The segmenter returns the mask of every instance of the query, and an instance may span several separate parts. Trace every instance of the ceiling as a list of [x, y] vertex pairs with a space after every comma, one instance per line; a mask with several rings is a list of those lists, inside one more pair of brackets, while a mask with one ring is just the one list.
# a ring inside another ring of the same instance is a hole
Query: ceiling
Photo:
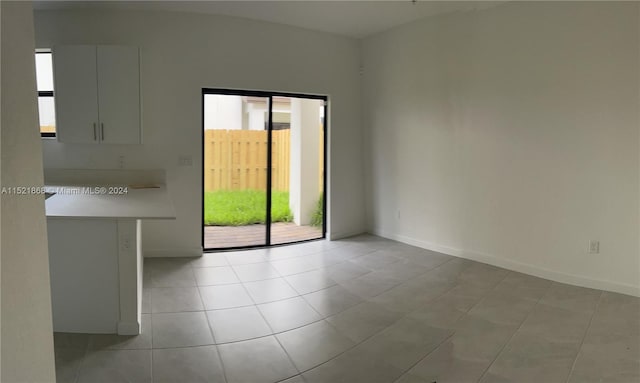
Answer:
[[392, 0], [380, 1], [358, 0], [336, 1], [299, 0], [295, 1], [272, 1], [268, 0], [250, 1], [239, 0], [231, 1], [127, 1], [123, 0], [101, 1], [71, 1], [42, 0], [33, 2], [36, 10], [63, 9], [88, 9], [147, 10], [179, 11], [233, 16], [288, 25], [357, 38], [368, 36], [421, 18], [459, 11], [489, 8], [505, 1], [436, 1], [418, 0], [414, 3], [410, 0]]

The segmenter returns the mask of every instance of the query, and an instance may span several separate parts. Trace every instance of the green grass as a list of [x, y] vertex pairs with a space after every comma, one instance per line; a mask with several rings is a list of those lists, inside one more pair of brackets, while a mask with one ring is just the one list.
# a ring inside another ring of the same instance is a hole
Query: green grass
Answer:
[[311, 221], [311, 225], [315, 227], [319, 227], [323, 225], [323, 203], [324, 201], [323, 194], [321, 193], [317, 202], [316, 207], [313, 213]]
[[[255, 190], [244, 190], [240, 191], [223, 191], [205, 192], [204, 215], [205, 225], [229, 226], [242, 226], [244, 225], [265, 223], [266, 215], [266, 192]], [[289, 208], [289, 192], [272, 191], [272, 222], [290, 222], [294, 219]]]

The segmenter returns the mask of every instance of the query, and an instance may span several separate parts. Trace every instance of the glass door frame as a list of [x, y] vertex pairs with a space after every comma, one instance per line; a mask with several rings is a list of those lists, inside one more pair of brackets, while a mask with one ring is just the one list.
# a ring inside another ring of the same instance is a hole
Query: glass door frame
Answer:
[[[204, 252], [214, 252], [280, 246], [326, 239], [327, 217], [327, 153], [329, 119], [328, 108], [328, 96], [324, 95], [252, 90], [217, 88], [202, 88], [201, 101], [201, 125], [202, 130], [201, 143], [201, 162], [202, 168], [200, 189], [201, 193], [201, 245]], [[265, 237], [265, 244], [218, 248], [205, 248], [205, 233], [204, 214], [205, 208], [204, 204], [205, 198], [204, 189], [205, 173], [205, 95], [224, 95], [268, 98], [267, 151], [266, 198]], [[273, 97], [283, 97], [322, 100], [324, 110], [323, 130], [322, 167], [322, 189], [323, 197], [322, 236], [317, 238], [275, 244], [271, 244], [271, 233], [272, 219], [271, 215], [272, 205], [272, 197], [273, 139], [272, 135], [273, 129]]]

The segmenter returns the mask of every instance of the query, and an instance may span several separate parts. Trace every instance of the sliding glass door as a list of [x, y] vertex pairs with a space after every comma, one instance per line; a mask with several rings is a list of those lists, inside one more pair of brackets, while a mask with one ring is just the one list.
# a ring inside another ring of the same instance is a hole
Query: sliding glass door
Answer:
[[[273, 109], [272, 182], [271, 188], [274, 203], [272, 204], [271, 244], [281, 244], [323, 237], [324, 209], [324, 134], [323, 121], [325, 105], [325, 100], [299, 97], [274, 97]], [[289, 220], [283, 220], [284, 206], [289, 208]]]
[[207, 250], [254, 247], [292, 243], [325, 237], [325, 148], [327, 99], [323, 96], [301, 95], [254, 91], [203, 89], [203, 247]]
[[268, 135], [265, 118], [269, 103], [269, 97], [250, 97], [238, 95], [212, 94], [203, 94], [204, 114], [204, 128], [203, 132], [204, 152], [203, 161], [204, 204], [204, 248], [227, 248], [251, 246], [267, 245], [266, 227], [267, 215], [267, 143]]

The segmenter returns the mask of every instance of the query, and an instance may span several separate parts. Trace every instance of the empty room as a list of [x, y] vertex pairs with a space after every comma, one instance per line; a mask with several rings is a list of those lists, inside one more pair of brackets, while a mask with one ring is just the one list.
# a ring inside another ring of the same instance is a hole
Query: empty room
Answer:
[[1, 1], [1, 137], [0, 382], [353, 383], [537, 383], [640, 382], [640, 1], [125, 1]]

